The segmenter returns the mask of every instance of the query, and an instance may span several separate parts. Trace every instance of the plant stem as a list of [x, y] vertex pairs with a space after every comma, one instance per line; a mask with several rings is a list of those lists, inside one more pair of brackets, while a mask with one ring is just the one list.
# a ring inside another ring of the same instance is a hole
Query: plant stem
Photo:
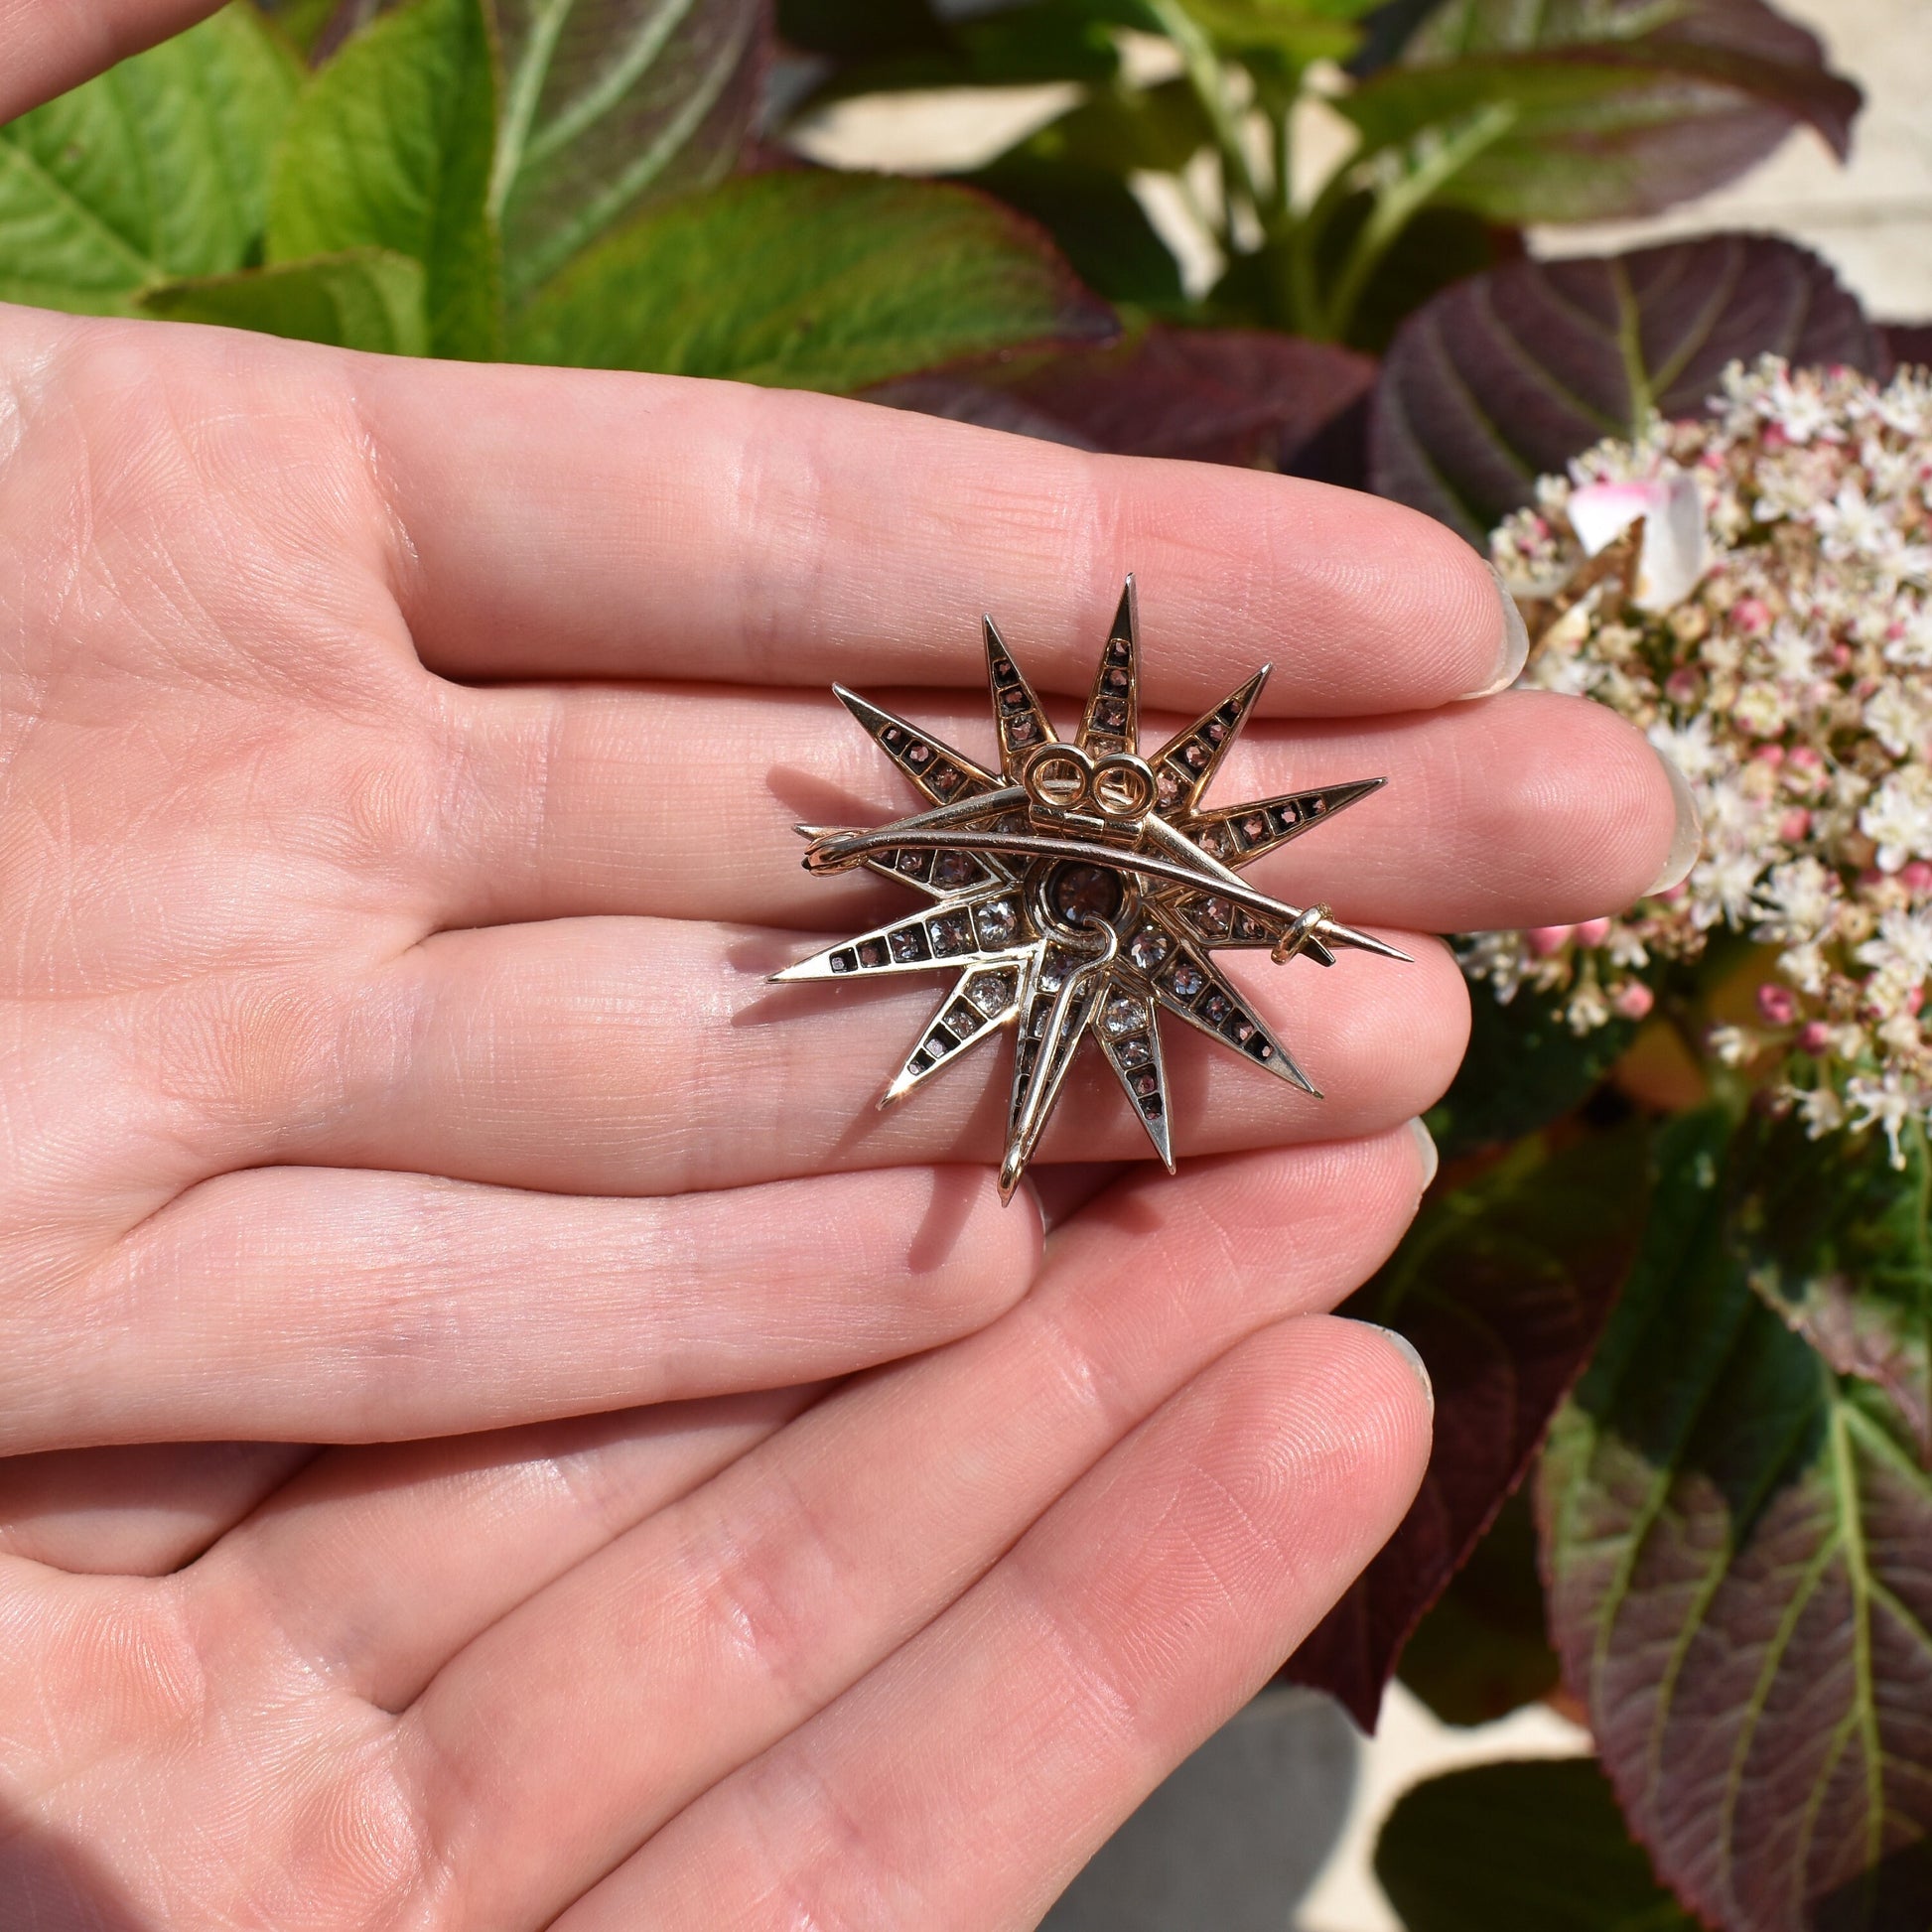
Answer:
[[[1148, 9], [1179, 53], [1191, 88], [1207, 116], [1221, 161], [1225, 187], [1223, 196], [1230, 204], [1238, 187], [1258, 224], [1266, 225], [1266, 200], [1248, 155], [1239, 113], [1229, 94], [1224, 69], [1208, 39], [1176, 0], [1145, 0]], [[1225, 228], [1230, 243], [1233, 235], [1232, 206]]]
[[1400, 232], [1431, 198], [1513, 123], [1517, 110], [1513, 103], [1495, 102], [1477, 111], [1459, 130], [1443, 138], [1438, 147], [1417, 165], [1376, 189], [1373, 207], [1353, 241], [1328, 301], [1325, 321], [1328, 334], [1336, 341], [1344, 337], [1368, 279]]

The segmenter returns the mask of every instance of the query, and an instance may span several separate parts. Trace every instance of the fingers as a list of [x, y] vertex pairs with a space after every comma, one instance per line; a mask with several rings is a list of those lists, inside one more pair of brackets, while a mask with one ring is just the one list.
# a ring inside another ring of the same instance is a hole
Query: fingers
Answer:
[[[918, 806], [878, 748], [826, 693], [732, 696], [715, 688], [643, 692], [551, 688], [460, 694], [470, 806], [454, 816], [439, 868], [443, 924], [464, 925], [599, 913], [641, 913], [834, 929], [842, 918], [869, 925], [889, 890], [870, 875], [815, 880], [803, 873], [795, 824], [879, 824]], [[1388, 775], [1388, 786], [1255, 867], [1255, 883], [1292, 900], [1331, 902], [1342, 917], [1428, 931], [1463, 931], [1567, 922], [1631, 903], [1656, 880], [1676, 827], [1673, 797], [1655, 755], [1637, 731], [1596, 703], [1526, 691], [1426, 714], [1362, 723], [1251, 725], [1216, 776], [1208, 804], [1229, 804], [1360, 777]], [[992, 758], [988, 703], [972, 693], [882, 698], [971, 757]], [[1143, 741], [1157, 747], [1187, 719], [1149, 719]]]
[[208, 0], [93, 0], [84, 6], [73, 0], [0, 0], [0, 45], [7, 48], [7, 60], [0, 71], [0, 124], [81, 82], [119, 61], [181, 31], [213, 10]]
[[1039, 1225], [1024, 1205], [1005, 1211], [985, 1171], [959, 1168], [863, 1173], [667, 1199], [602, 1199], [476, 1186], [409, 1173], [257, 1168], [203, 1183], [137, 1228], [79, 1294], [57, 1332], [23, 1334], [12, 1347], [1, 1432], [20, 1447], [217, 1436], [340, 1442], [455, 1433], [567, 1414], [814, 1380], [939, 1343], [984, 1323], [1021, 1295], [1038, 1258]]
[[59, 1450], [0, 1458], [0, 1551], [71, 1573], [160, 1577], [194, 1559], [298, 1471], [315, 1451], [300, 1444], [192, 1442]]
[[[570, 921], [438, 935], [369, 986], [341, 1052], [356, 1071], [345, 1096], [290, 1135], [285, 1158], [348, 1167], [403, 1168], [513, 1186], [605, 1194], [660, 1194], [900, 1163], [996, 1160], [1005, 1137], [1011, 1074], [1006, 1030], [989, 1027], [957, 1065], [885, 1114], [874, 1103], [952, 990], [946, 973], [899, 976], [874, 986], [769, 986], [767, 975], [810, 948], [793, 937], [643, 919]], [[1318, 1102], [1178, 1020], [1164, 1027], [1176, 1149], [1181, 1155], [1378, 1132], [1429, 1107], [1453, 1075], [1467, 1032], [1467, 995], [1455, 964], [1440, 944], [1417, 941], [1413, 965], [1347, 954], [1330, 970], [1303, 960], [1275, 969], [1263, 955], [1226, 955], [1228, 973], [1329, 1097]], [[1044, 1161], [1146, 1158], [1149, 1145], [1104, 1060], [1084, 1049], [1041, 1150]]]
[[1140, 578], [1149, 702], [1199, 711], [1271, 657], [1280, 667], [1269, 700], [1278, 711], [1327, 715], [1423, 708], [1492, 686], [1506, 669], [1510, 640], [1498, 592], [1474, 552], [1438, 523], [1388, 502], [1311, 483], [1229, 469], [1108, 458], [844, 400], [661, 376], [343, 360], [407, 546], [399, 593], [426, 663], [459, 676], [649, 676], [759, 683], [954, 683], [976, 650], [979, 614], [993, 612], [1043, 689], [1084, 691], [1127, 572]]
[[1151, 1787], [1267, 1679], [1396, 1526], [1419, 1481], [1429, 1446], [1428, 1397], [1412, 1370], [1379, 1335], [1353, 1324], [1312, 1317], [1254, 1336], [1187, 1387], [1077, 1484], [964, 1599], [821, 1715], [697, 1801], [557, 1922], [558, 1932], [608, 1932], [644, 1923], [668, 1932], [759, 1932], [777, 1923], [1024, 1932]]
[[716, 1474], [809, 1406], [823, 1390], [798, 1387], [555, 1422], [482, 1435], [332, 1450], [213, 1547], [184, 1580], [209, 1605], [242, 1598], [271, 1605], [277, 1629], [298, 1654], [325, 1664], [332, 1682], [386, 1710], [402, 1710], [462, 1644], [604, 1545]]
[[[401, 1749], [442, 1868], [461, 1875], [460, 1913], [482, 1930], [547, 1918], [701, 1790], [804, 1721], [939, 1612], [1118, 1439], [1234, 1341], [1286, 1312], [1328, 1306], [1383, 1258], [1412, 1213], [1422, 1177], [1420, 1147], [1406, 1131], [1375, 1142], [1210, 1164], [1176, 1181], [1118, 1187], [1056, 1236], [1041, 1283], [1017, 1309], [977, 1336], [864, 1379], [827, 1400], [682, 1503], [648, 1520], [488, 1629], [443, 1671], [404, 1720]], [[563, 1778], [586, 1795], [567, 1830], [538, 1800]]]

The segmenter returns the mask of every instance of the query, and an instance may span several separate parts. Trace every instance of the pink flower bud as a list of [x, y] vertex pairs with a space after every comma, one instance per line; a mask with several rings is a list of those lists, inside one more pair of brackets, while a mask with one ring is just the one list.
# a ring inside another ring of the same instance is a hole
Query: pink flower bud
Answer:
[[1775, 766], [1783, 762], [1786, 756], [1786, 750], [1781, 744], [1768, 743], [1758, 746], [1751, 755], [1754, 760]]
[[1651, 989], [1641, 982], [1631, 982], [1617, 992], [1611, 1000], [1612, 1009], [1619, 1016], [1630, 1021], [1640, 1021], [1650, 1013], [1654, 1005], [1654, 996]]
[[1544, 958], [1553, 955], [1569, 942], [1576, 930], [1574, 926], [1565, 924], [1531, 929], [1524, 933], [1525, 942], [1534, 956]]
[[1906, 1012], [1915, 1018], [1922, 1009], [1924, 999], [1924, 990], [1922, 986], [1915, 986], [1907, 993], [1904, 1003]]
[[1826, 1023], [1814, 1020], [1803, 1027], [1797, 1036], [1797, 1045], [1801, 1050], [1814, 1055], [1822, 1053], [1827, 1049], [1830, 1039], [1830, 1029]]
[[1578, 924], [1574, 930], [1579, 944], [1587, 947], [1600, 946], [1608, 936], [1611, 923], [1608, 917], [1599, 917]]
[[1796, 1020], [1798, 1012], [1797, 997], [1787, 988], [1766, 982], [1757, 988], [1755, 998], [1759, 1013], [1767, 1023], [1776, 1026], [1788, 1026]]
[[1868, 867], [1859, 875], [1858, 884], [1862, 890], [1869, 891], [1884, 882], [1888, 875], [1876, 867]]
[[1778, 824], [1778, 837], [1783, 843], [1795, 845], [1805, 838], [1810, 828], [1811, 814], [1806, 808], [1796, 807], [1783, 814]]
[[1897, 876], [1911, 893], [1923, 893], [1932, 888], [1932, 864], [1916, 859], [1903, 867]]
[[1665, 693], [1675, 704], [1688, 705], [1696, 701], [1700, 693], [1700, 684], [1696, 673], [1686, 668], [1680, 668], [1671, 673], [1664, 684]]
[[1822, 767], [1823, 759], [1821, 755], [1814, 747], [1801, 745], [1792, 749], [1789, 754], [1790, 762], [1794, 765], [1806, 769], [1817, 769]]
[[1731, 608], [1730, 616], [1733, 622], [1749, 632], [1756, 633], [1768, 628], [1772, 619], [1769, 609], [1761, 599], [1747, 596], [1738, 600]]

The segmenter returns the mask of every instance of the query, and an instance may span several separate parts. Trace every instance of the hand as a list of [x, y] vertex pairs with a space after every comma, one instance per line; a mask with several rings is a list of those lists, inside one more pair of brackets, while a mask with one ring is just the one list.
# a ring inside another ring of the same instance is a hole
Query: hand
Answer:
[[[1043, 689], [1081, 691], [1125, 569], [1140, 573], [1151, 703], [1192, 715], [1272, 656], [1269, 708], [1221, 781], [1229, 798], [1386, 770], [1389, 788], [1264, 869], [1264, 884], [1394, 933], [1570, 920], [1633, 898], [1657, 877], [1675, 833], [1671, 788], [1643, 741], [1600, 708], [1528, 694], [1455, 702], [1509, 672], [1502, 608], [1479, 562], [1442, 529], [1386, 503], [1257, 475], [1107, 460], [832, 400], [658, 379], [387, 362], [229, 334], [0, 311], [0, 1093], [6, 1369], [0, 1428], [0, 1722], [8, 1922], [47, 1927], [503, 1928], [1025, 1927], [1115, 1822], [1295, 1644], [1401, 1516], [1427, 1451], [1425, 1391], [1385, 1337], [1323, 1315], [1400, 1237], [1426, 1173], [1412, 1120], [1450, 1078], [1467, 1022], [1461, 979], [1444, 949], [1246, 975], [1331, 1097], [1319, 1104], [1184, 1038], [1173, 1043], [1182, 1177], [1124, 1178], [1042, 1240], [1035, 1210], [994, 1196], [1003, 1091], [986, 1055], [887, 1117], [870, 1109], [934, 989], [769, 989], [764, 974], [889, 899], [801, 872], [795, 819], [876, 820], [907, 802], [823, 686], [882, 688], [970, 748], [987, 735], [975, 623], [990, 609]], [[1107, 1075], [1085, 1074], [1043, 1156], [1134, 1157], [1144, 1149]]]

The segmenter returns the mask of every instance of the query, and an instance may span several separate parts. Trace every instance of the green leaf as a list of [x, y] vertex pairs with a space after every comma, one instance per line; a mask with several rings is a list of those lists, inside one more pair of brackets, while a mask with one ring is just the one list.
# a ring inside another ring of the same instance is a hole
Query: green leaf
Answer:
[[368, 248], [335, 256], [166, 284], [145, 291], [138, 301], [142, 312], [159, 319], [224, 326], [375, 352], [418, 355], [428, 353], [424, 268], [414, 258]]
[[125, 313], [139, 288], [175, 277], [218, 272], [240, 266], [261, 231], [271, 151], [298, 83], [300, 69], [292, 49], [247, 5], [233, 5], [180, 35], [0, 128], [0, 299], [85, 313]]
[[1590, 1758], [1490, 1762], [1429, 1779], [1404, 1793], [1381, 1830], [1375, 1856], [1375, 1873], [1409, 1932], [1696, 1932], [1697, 1922], [1658, 1882], [1644, 1853], [1631, 1839], [1604, 1774]]
[[1567, 1025], [1559, 1002], [1525, 986], [1505, 1005], [1485, 983], [1470, 986], [1471, 1024], [1468, 1045], [1454, 1082], [1427, 1119], [1440, 1147], [1450, 1159], [1483, 1146], [1508, 1141], [1549, 1124], [1583, 1104], [1630, 1042], [1637, 1029], [1630, 1023], [1618, 1020], [1581, 1036]]
[[1533, 1519], [1526, 1494], [1520, 1488], [1505, 1501], [1492, 1524], [1410, 1637], [1401, 1654], [1397, 1676], [1441, 1721], [1460, 1727], [1486, 1724], [1550, 1695], [1560, 1682], [1560, 1662], [1548, 1640]]
[[1540, 1498], [1554, 1636], [1630, 1824], [1664, 1878], [1695, 1911], [1731, 1932], [1882, 1932], [1932, 1921], [1932, 1489], [1893, 1404], [1874, 1384], [1838, 1374], [1753, 1292], [1729, 1215], [1729, 1116], [1717, 1106], [1678, 1119], [1659, 1141], [1654, 1208], [1643, 1251], [1589, 1372], [1558, 1420], [1543, 1459]]
[[1614, 1133], [1588, 1137], [1555, 1153], [1538, 1140], [1527, 1141], [1470, 1184], [1432, 1198], [1391, 1261], [1340, 1311], [1399, 1331], [1414, 1344], [1430, 1371], [1436, 1394], [1435, 1441], [1419, 1495], [1393, 1537], [1287, 1664], [1288, 1678], [1334, 1694], [1367, 1729], [1373, 1727], [1384, 1686], [1406, 1641], [1523, 1477], [1557, 1406], [1588, 1358], [1635, 1247], [1646, 1180], [1645, 1124], [1633, 1122]]
[[275, 263], [373, 247], [412, 257], [424, 267], [430, 348], [437, 354], [484, 360], [500, 352], [498, 248], [485, 205], [494, 134], [495, 86], [488, 25], [479, 0], [413, 0], [349, 40], [299, 96], [277, 157], [269, 209], [267, 256]]
[[1810, 1141], [1794, 1119], [1761, 1131], [1748, 1151], [1733, 1216], [1754, 1289], [1841, 1373], [1864, 1377], [1887, 1391], [1914, 1436], [1922, 1462], [1932, 1465], [1932, 1167], [1923, 1126], [1912, 1120], [1901, 1131], [1897, 1168], [1882, 1134], [1833, 1135]]
[[764, 0], [496, 0], [504, 60], [502, 129], [490, 188], [491, 207], [501, 223], [508, 291], [517, 299], [641, 206], [710, 185], [732, 171], [757, 118], [767, 47]]
[[1234, 51], [1267, 50], [1286, 55], [1298, 68], [1319, 60], [1346, 60], [1361, 39], [1352, 23], [1376, 4], [1378, 0], [1179, 0], [1185, 11], [1219, 47]]
[[1122, 176], [1141, 170], [1176, 173], [1215, 136], [1195, 90], [1183, 79], [1173, 78], [1144, 89], [1117, 85], [1094, 89], [1084, 101], [1026, 140], [1011, 153], [1049, 162], [1068, 162]]
[[1437, 198], [1511, 223], [1623, 217], [1650, 213], [1713, 191], [1763, 158], [1797, 125], [1811, 125], [1844, 157], [1862, 97], [1855, 85], [1826, 69], [1818, 41], [1752, 0], [1687, 0], [1681, 5], [1572, 4], [1526, 10], [1508, 0], [1468, 0], [1440, 17], [1400, 65], [1382, 69], [1337, 103], [1372, 151], [1401, 146], [1500, 102], [1514, 110], [1510, 125], [1439, 189]]
[[777, 173], [745, 179], [652, 211], [583, 256], [538, 295], [520, 320], [514, 347], [523, 360], [663, 371], [844, 392], [960, 358], [1046, 341], [1104, 334], [1112, 321], [1078, 286], [1038, 233], [985, 197], [943, 184], [826, 173]]

